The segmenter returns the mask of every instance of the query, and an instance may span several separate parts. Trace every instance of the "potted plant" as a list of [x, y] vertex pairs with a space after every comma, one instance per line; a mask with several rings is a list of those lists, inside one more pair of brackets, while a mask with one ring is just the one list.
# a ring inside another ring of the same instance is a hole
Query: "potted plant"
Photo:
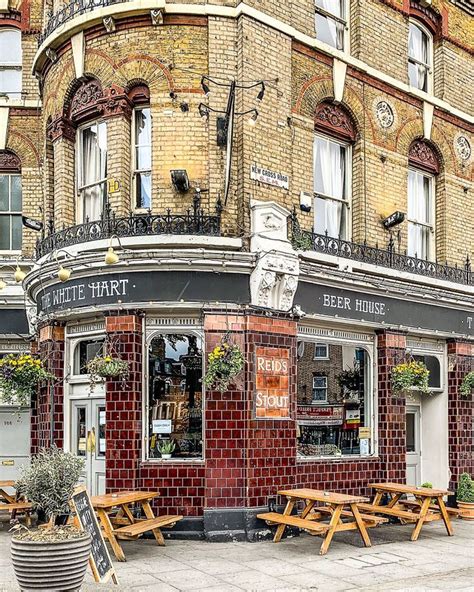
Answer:
[[466, 520], [474, 520], [474, 482], [468, 473], [463, 473], [460, 477], [456, 493], [457, 504], [460, 510], [461, 517]]
[[161, 458], [164, 459], [170, 459], [175, 449], [175, 445], [174, 441], [170, 440], [163, 440], [158, 443], [158, 448], [161, 454]]
[[429, 375], [429, 371], [424, 363], [416, 360], [405, 361], [397, 365], [392, 369], [391, 376], [392, 391], [393, 395], [398, 397], [406, 394], [410, 391], [415, 390], [423, 394], [431, 394], [428, 383]]
[[43, 362], [38, 358], [29, 354], [9, 354], [0, 360], [0, 398], [3, 403], [17, 405], [20, 407], [26, 407], [30, 405], [32, 394], [37, 387], [48, 380], [53, 380], [55, 377], [45, 369]]
[[124, 383], [129, 373], [129, 363], [126, 361], [108, 354], [96, 356], [85, 365], [90, 378], [91, 391], [93, 390], [96, 384], [103, 382], [108, 378], [120, 378]]
[[468, 397], [472, 392], [474, 388], [474, 371], [469, 371], [464, 377], [460, 386], [459, 393], [461, 397]]
[[31, 502], [34, 509], [43, 511], [49, 521], [46, 527], [30, 530], [24, 527], [18, 527], [12, 537], [11, 546], [12, 561], [16, 577], [22, 590], [38, 589], [49, 590], [79, 590], [84, 578], [91, 549], [90, 535], [72, 525], [58, 525], [58, 518], [69, 513], [69, 503], [84, 466], [83, 459], [54, 447], [40, 451], [31, 461], [31, 465], [22, 468], [17, 490]]
[[208, 388], [223, 392], [227, 391], [230, 383], [241, 371], [244, 366], [244, 357], [238, 345], [231, 343], [227, 335], [222, 340], [220, 344], [215, 347], [209, 355], [207, 369], [204, 381]]

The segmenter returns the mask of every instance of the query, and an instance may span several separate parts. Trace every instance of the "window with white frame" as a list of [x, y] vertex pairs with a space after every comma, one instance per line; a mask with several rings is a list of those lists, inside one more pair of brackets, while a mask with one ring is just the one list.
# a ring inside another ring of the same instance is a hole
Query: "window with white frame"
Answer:
[[203, 351], [201, 335], [191, 333], [170, 333], [156, 334], [151, 340], [148, 350], [148, 393], [147, 402], [148, 418], [146, 435], [148, 442], [147, 446], [148, 458], [165, 458], [170, 452], [174, 458], [189, 459], [202, 457], [203, 441]]
[[374, 417], [373, 368], [371, 360], [372, 347], [364, 347], [355, 342], [346, 341], [328, 344], [328, 358], [325, 362], [313, 358], [310, 340], [306, 340], [306, 347], [300, 347], [300, 354], [297, 361], [297, 413], [298, 435], [298, 455], [304, 457], [320, 457], [341, 455], [369, 455], [374, 452]]
[[77, 376], [88, 374], [87, 364], [97, 356], [103, 355], [105, 339], [102, 336], [95, 339], [90, 339], [81, 341], [75, 346], [73, 358], [73, 375]]
[[20, 174], [4, 173], [0, 172], [0, 251], [20, 251], [22, 244], [22, 187]]
[[434, 235], [435, 231], [434, 222], [434, 177], [424, 172], [413, 169], [409, 169], [408, 174], [408, 216], [407, 214], [408, 228], [407, 253], [411, 256], [415, 256], [420, 259], [431, 260], [434, 254]]
[[343, 50], [345, 42], [345, 31], [347, 26], [346, 7], [346, 0], [315, 0], [315, 23], [316, 37], [323, 42], [339, 50]]
[[152, 131], [151, 109], [148, 107], [134, 109], [134, 128], [133, 132], [134, 136], [133, 157], [133, 185], [135, 208], [151, 209], [151, 181], [152, 141], [151, 137]]
[[315, 135], [313, 156], [314, 186], [315, 201], [314, 206], [314, 224], [315, 232], [337, 238], [347, 239], [349, 230], [348, 220], [349, 216], [349, 178], [348, 163], [351, 150], [350, 146], [320, 135]]
[[21, 98], [22, 86], [22, 57], [21, 32], [19, 29], [7, 28], [0, 28], [0, 97], [7, 96], [8, 98], [17, 99]]
[[324, 343], [316, 343], [314, 346], [314, 359], [328, 359], [328, 345]]
[[320, 375], [313, 376], [312, 401], [315, 402], [327, 402], [327, 376]]
[[424, 27], [412, 21], [409, 24], [408, 62], [408, 72], [410, 85], [420, 90], [429, 92], [431, 87], [432, 61], [432, 37]]
[[100, 220], [106, 199], [107, 163], [107, 127], [105, 122], [96, 122], [80, 129], [78, 133], [77, 151], [78, 167], [78, 199], [77, 216], [79, 224], [88, 220]]

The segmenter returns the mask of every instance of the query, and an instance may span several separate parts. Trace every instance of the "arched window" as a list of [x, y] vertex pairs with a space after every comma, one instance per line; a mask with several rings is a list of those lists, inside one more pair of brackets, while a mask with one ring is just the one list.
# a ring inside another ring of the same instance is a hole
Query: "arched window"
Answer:
[[22, 241], [22, 195], [21, 172], [21, 164], [20, 160], [14, 153], [7, 151], [0, 151], [0, 252], [5, 251], [21, 251]]
[[349, 215], [351, 189], [350, 185], [352, 154], [351, 145], [355, 139], [355, 130], [351, 117], [341, 106], [332, 103], [324, 102], [317, 106], [315, 117], [315, 131], [313, 157], [314, 191], [314, 227], [316, 233], [344, 239], [348, 239], [350, 230]]
[[421, 140], [416, 140], [410, 145], [409, 153], [407, 220], [408, 224], [407, 250], [408, 255], [427, 260], [435, 259], [435, 177], [439, 171], [439, 162], [435, 151], [428, 143]]
[[13, 99], [20, 99], [22, 88], [22, 59], [21, 30], [13, 28], [0, 28], [0, 96], [6, 96]]
[[149, 104], [149, 89], [144, 85], [139, 85], [134, 87], [129, 93], [129, 97], [134, 106], [134, 110], [132, 124], [132, 136], [133, 140], [132, 153], [132, 191], [134, 207], [138, 209], [151, 209], [152, 204], [151, 195], [152, 145], [152, 123], [151, 110]]
[[415, 21], [411, 20], [409, 24], [408, 63], [408, 68], [409, 84], [418, 89], [430, 93], [432, 86], [433, 42], [431, 33], [422, 25]]

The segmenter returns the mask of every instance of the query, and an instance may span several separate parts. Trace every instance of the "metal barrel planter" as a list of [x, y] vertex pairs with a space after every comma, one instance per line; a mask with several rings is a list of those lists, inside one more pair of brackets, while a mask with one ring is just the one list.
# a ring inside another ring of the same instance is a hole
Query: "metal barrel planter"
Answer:
[[91, 539], [89, 533], [85, 533], [79, 538], [47, 542], [22, 540], [13, 536], [11, 543], [11, 554], [14, 571], [22, 592], [41, 590], [72, 592], [80, 590], [86, 571], [91, 548]]

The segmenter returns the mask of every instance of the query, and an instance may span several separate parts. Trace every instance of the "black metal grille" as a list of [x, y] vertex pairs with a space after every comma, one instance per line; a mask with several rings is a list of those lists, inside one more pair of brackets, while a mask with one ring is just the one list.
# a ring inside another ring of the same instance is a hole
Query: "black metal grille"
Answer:
[[83, 13], [92, 11], [97, 8], [105, 7], [128, 1], [126, 0], [73, 0], [54, 13], [50, 11], [47, 15], [45, 22], [46, 23], [42, 33], [38, 36], [38, 46], [40, 46], [47, 37], [56, 29], [68, 21]]
[[309, 250], [353, 260], [372, 264], [429, 277], [468, 285], [473, 284], [473, 274], [469, 257], [468, 255], [463, 267], [454, 267], [444, 264], [425, 260], [397, 252], [391, 235], [386, 249], [382, 249], [377, 246], [373, 247], [364, 243], [360, 244], [301, 229], [295, 213], [290, 217], [291, 239], [295, 248], [303, 250]]
[[179, 235], [193, 235], [220, 236], [221, 222], [220, 208], [218, 206], [216, 215], [208, 215], [200, 208], [196, 207], [183, 214], [172, 214], [169, 209], [166, 214], [154, 215], [150, 212], [145, 214], [131, 214], [125, 217], [117, 217], [108, 208], [100, 220], [92, 221], [55, 231], [54, 223], [51, 219], [47, 225], [48, 235], [37, 241], [36, 248], [36, 255], [38, 259], [56, 250], [77, 244], [115, 237], [153, 236], [166, 234]]

